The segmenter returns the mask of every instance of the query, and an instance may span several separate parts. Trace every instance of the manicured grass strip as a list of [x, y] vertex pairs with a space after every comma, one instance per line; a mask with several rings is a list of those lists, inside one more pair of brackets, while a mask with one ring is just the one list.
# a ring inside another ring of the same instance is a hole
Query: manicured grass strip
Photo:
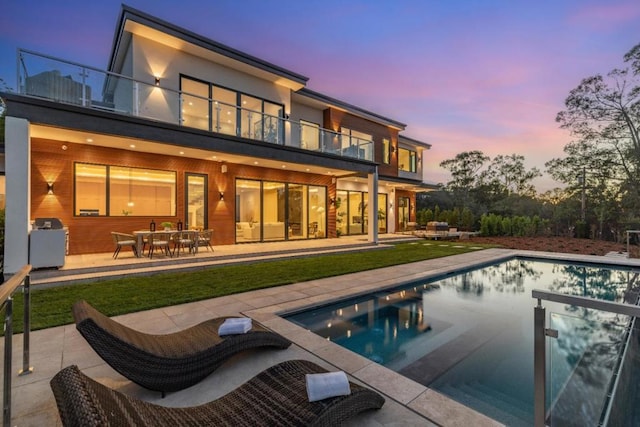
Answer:
[[[76, 300], [85, 299], [101, 311], [110, 316], [185, 303], [265, 288], [329, 277], [458, 254], [472, 251], [469, 245], [428, 247], [421, 245], [402, 243], [387, 249], [367, 250], [359, 252], [329, 255], [316, 255], [303, 258], [284, 259], [229, 266], [214, 267], [197, 271], [157, 274], [150, 276], [137, 276], [38, 290], [37, 285], [31, 294], [32, 311], [31, 320], [32, 330], [72, 323], [71, 307]], [[22, 331], [23, 302], [22, 294], [16, 294], [14, 302], [14, 331]]]

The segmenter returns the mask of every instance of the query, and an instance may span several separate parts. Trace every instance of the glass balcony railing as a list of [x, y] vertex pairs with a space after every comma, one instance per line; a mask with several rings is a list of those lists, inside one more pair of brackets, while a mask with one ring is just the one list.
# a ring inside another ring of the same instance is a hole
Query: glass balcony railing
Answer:
[[[538, 290], [533, 290], [533, 297], [538, 299], [538, 304], [535, 308], [535, 426], [623, 426], [640, 424], [640, 411], [636, 403], [640, 393], [640, 340], [640, 332], [635, 318], [640, 315], [640, 306]], [[542, 300], [550, 311], [547, 315]], [[548, 320], [549, 328], [545, 328]]]
[[192, 94], [162, 87], [161, 82], [145, 82], [95, 68], [20, 49], [18, 53], [18, 90], [20, 94], [47, 99], [57, 102], [155, 120], [258, 141], [369, 161], [373, 161], [373, 142], [314, 126]]

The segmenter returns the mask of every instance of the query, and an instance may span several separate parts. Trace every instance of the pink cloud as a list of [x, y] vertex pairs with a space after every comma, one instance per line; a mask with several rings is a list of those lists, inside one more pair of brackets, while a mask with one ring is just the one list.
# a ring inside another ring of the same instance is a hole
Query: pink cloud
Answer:
[[586, 26], [593, 29], [602, 30], [614, 30], [620, 25], [637, 22], [640, 17], [640, 6], [636, 0], [614, 4], [610, 3], [604, 4], [597, 4], [585, 5], [575, 13], [569, 16], [568, 22], [573, 25]]

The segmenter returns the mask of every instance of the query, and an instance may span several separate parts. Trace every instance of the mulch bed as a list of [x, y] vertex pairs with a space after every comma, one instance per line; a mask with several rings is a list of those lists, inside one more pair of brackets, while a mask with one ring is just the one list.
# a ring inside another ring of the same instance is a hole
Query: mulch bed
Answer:
[[626, 244], [597, 240], [561, 237], [483, 237], [473, 236], [469, 242], [498, 245], [505, 248], [566, 253], [603, 256], [610, 252], [626, 252]]

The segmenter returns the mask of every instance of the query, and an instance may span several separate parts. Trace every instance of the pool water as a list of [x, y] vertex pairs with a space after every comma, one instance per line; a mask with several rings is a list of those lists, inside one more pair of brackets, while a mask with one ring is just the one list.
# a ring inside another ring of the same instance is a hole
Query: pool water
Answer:
[[[290, 315], [289, 319], [328, 339], [456, 400], [510, 426], [533, 425], [533, 308], [536, 302], [531, 296], [531, 289], [544, 289], [575, 295], [622, 301], [640, 274], [629, 268], [583, 264], [573, 264], [516, 258], [508, 261], [424, 282], [418, 282]], [[564, 334], [558, 342], [553, 358], [554, 369], [569, 375], [585, 346], [571, 341], [570, 334]], [[611, 363], [619, 351], [620, 338], [609, 332], [601, 333], [595, 331], [607, 320], [606, 314], [598, 313], [598, 322], [590, 322], [587, 328], [590, 335], [597, 334], [599, 340], [610, 340], [610, 345], [603, 355], [603, 363]], [[573, 308], [545, 301], [547, 313], [556, 312], [563, 316], [582, 316]]]

